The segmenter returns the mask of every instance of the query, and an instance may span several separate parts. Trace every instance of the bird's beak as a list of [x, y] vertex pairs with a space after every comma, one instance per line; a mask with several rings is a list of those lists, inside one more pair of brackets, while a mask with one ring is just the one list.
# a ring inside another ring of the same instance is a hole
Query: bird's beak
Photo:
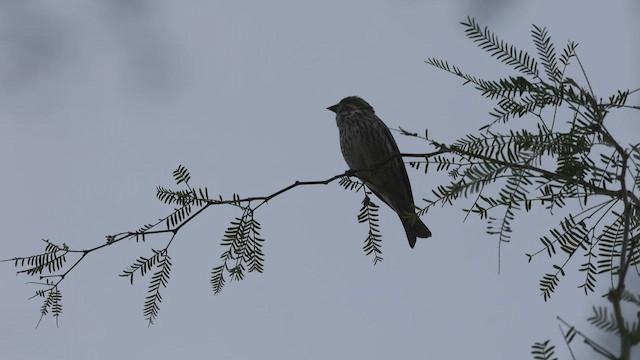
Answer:
[[338, 104], [331, 106], [327, 108], [329, 110], [335, 113], [337, 112], [337, 110]]

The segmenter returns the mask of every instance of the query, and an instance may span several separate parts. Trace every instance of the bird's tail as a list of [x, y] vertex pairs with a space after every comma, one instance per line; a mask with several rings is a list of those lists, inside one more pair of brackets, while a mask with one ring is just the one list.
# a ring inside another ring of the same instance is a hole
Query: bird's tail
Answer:
[[413, 215], [409, 214], [409, 216], [405, 216], [401, 215], [400, 218], [404, 227], [409, 244], [413, 249], [416, 243], [416, 238], [428, 238], [432, 236], [432, 234], [428, 227], [424, 224], [418, 216], [414, 214]]

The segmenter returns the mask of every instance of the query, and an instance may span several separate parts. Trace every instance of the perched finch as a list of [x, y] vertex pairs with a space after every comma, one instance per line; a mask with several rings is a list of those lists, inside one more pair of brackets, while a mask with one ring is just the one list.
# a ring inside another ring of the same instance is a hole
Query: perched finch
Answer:
[[356, 176], [380, 199], [395, 211], [399, 216], [402, 223], [411, 248], [415, 247], [416, 237], [427, 238], [431, 236], [431, 232], [415, 213], [415, 209], [411, 187], [404, 163], [401, 157], [397, 157], [390, 159], [392, 155], [401, 153], [389, 129], [375, 114], [374, 110], [365, 100], [355, 96], [343, 98], [338, 104], [326, 108], [336, 113], [336, 120], [339, 131], [340, 146], [344, 159], [351, 170], [368, 170], [356, 172]]

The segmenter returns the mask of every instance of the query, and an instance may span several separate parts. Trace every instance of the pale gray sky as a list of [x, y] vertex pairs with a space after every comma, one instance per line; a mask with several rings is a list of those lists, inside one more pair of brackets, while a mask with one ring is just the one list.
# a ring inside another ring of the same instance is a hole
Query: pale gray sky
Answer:
[[[320, 180], [345, 170], [333, 114], [325, 109], [349, 94], [367, 99], [387, 125], [421, 132], [427, 127], [432, 138], [448, 141], [477, 130], [488, 118], [489, 104], [459, 80], [424, 63], [427, 57], [442, 57], [470, 72], [490, 78], [510, 72], [466, 39], [458, 23], [471, 15], [505, 39], [535, 53], [530, 37], [531, 23], [547, 27], [560, 48], [569, 38], [580, 43], [578, 51], [598, 95], [607, 96], [617, 89], [639, 88], [639, 8], [633, 0], [540, 2], [379, 0], [306, 2], [296, 1], [100, 1], [0, 1], [0, 151], [4, 173], [0, 182], [4, 191], [1, 215], [5, 231], [0, 247], [0, 258], [32, 254], [42, 249], [41, 238], [86, 249], [104, 241], [104, 235], [131, 230], [166, 215], [170, 209], [155, 200], [155, 186], [172, 186], [171, 172], [181, 163], [190, 169], [194, 186], [207, 186], [213, 194], [265, 195], [296, 180]], [[361, 250], [367, 227], [355, 221], [362, 196], [333, 185], [293, 190], [257, 212], [266, 240], [266, 272], [228, 285], [220, 296], [213, 296], [209, 284], [210, 268], [219, 265], [219, 240], [236, 212], [233, 208], [211, 208], [181, 232], [171, 250], [173, 270], [156, 325], [148, 329], [142, 313], [147, 282], [138, 280], [133, 287], [117, 275], [135, 259], [165, 245], [165, 238], [151, 238], [146, 245], [122, 244], [92, 255], [62, 283], [64, 312], [58, 329], [49, 317], [36, 329], [40, 299], [25, 301], [37, 288], [14, 276], [12, 264], [4, 263], [0, 272], [3, 294], [0, 358], [101, 359], [127, 358], [318, 359], [387, 359], [528, 358], [532, 342], [553, 338], [560, 355], [566, 355], [555, 318], [557, 314], [598, 338], [599, 332], [584, 324], [597, 297], [584, 298], [577, 275], [564, 278], [551, 301], [545, 303], [539, 295], [538, 279], [552, 267], [548, 260], [527, 265], [525, 253], [539, 247], [538, 237], [558, 222], [550, 216], [521, 217], [512, 243], [502, 247], [502, 273], [497, 275], [497, 240], [485, 234], [485, 224], [474, 218], [462, 223], [461, 205], [432, 212], [423, 219], [435, 235], [410, 249], [395, 213], [381, 207], [384, 261], [375, 268]], [[416, 201], [430, 195], [436, 179], [409, 170]], [[395, 137], [404, 152], [425, 152], [433, 150], [416, 139]], [[619, 129], [636, 138], [640, 125], [622, 117]]]

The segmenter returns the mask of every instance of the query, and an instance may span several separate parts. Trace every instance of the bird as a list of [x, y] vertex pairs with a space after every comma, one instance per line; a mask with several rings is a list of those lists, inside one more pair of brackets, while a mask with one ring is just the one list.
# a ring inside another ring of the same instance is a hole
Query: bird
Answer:
[[356, 171], [355, 175], [364, 183], [369, 190], [398, 214], [404, 228], [410, 247], [414, 248], [417, 238], [427, 238], [432, 236], [431, 231], [416, 214], [411, 186], [403, 160], [400, 156], [393, 156], [401, 153], [389, 129], [376, 114], [372, 106], [360, 97], [354, 96], [347, 96], [338, 103], [327, 108], [336, 114], [336, 121], [339, 132], [339, 139], [342, 155], [350, 170]]

